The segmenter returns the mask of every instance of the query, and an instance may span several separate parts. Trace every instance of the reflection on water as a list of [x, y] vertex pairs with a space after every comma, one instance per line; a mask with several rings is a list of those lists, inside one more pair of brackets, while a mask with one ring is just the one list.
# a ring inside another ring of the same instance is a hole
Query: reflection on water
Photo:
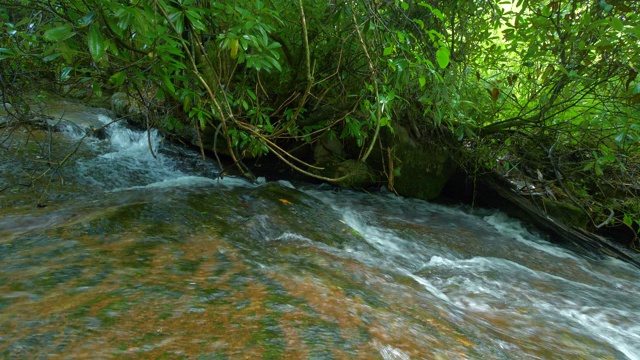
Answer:
[[[160, 147], [159, 160], [120, 152], [106, 157], [115, 148], [96, 140], [70, 169], [80, 176], [70, 179], [69, 194], [52, 200], [47, 208], [37, 209], [12, 202], [0, 202], [0, 357], [11, 359], [40, 358], [173, 358], [206, 359], [246, 358], [335, 359], [640, 359], [640, 286], [637, 269], [613, 260], [591, 261], [547, 242], [500, 213], [467, 211], [384, 194], [370, 195], [320, 188], [294, 188], [288, 183], [249, 184], [239, 179], [212, 180], [204, 172], [175, 167], [181, 161]], [[186, 152], [181, 159], [196, 159]]]

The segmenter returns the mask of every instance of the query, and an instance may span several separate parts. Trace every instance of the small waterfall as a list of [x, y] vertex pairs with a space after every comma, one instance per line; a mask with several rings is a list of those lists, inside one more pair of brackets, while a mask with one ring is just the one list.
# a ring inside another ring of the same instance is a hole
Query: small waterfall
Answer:
[[[98, 118], [106, 127], [104, 140], [93, 139], [88, 144], [97, 151], [94, 157], [82, 159], [77, 162], [76, 168], [80, 178], [84, 185], [94, 187], [104, 191], [110, 191], [128, 189], [138, 189], [146, 187], [157, 188], [180, 186], [199, 186], [213, 184], [217, 173], [214, 166], [210, 162], [203, 163], [198, 154], [192, 151], [176, 148], [171, 144], [165, 144], [163, 138], [156, 129], [145, 131], [132, 129], [120, 122], [115, 122], [109, 116], [99, 114]], [[172, 152], [171, 156], [164, 150], [168, 148]], [[196, 175], [200, 173], [208, 176]]]

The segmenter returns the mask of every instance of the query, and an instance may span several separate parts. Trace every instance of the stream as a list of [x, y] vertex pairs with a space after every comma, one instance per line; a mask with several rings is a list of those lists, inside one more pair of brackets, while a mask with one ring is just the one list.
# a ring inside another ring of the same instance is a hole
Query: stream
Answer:
[[[555, 244], [500, 211], [441, 205], [400, 197], [384, 192], [371, 194], [283, 181], [251, 183], [235, 177], [216, 178], [217, 165], [193, 152], [165, 142], [156, 132], [140, 132], [112, 120], [107, 111], [62, 103], [51, 112], [67, 118], [58, 124], [59, 132], [3, 133], [0, 144], [0, 219], [0, 358], [11, 359], [152, 359], [604, 359], [640, 359], [640, 270], [615, 259], [589, 259]], [[61, 169], [45, 173], [38, 187], [24, 186], [26, 175], [35, 177], [46, 170], [46, 161], [60, 161], [74, 152]], [[108, 125], [104, 138], [86, 137], [83, 128]], [[40, 154], [42, 147], [50, 149], [54, 160]]]

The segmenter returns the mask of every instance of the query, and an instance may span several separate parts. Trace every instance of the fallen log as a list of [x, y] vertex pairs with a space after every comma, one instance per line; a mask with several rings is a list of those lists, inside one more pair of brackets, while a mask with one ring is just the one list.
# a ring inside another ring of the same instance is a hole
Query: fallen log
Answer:
[[524, 222], [528, 223], [552, 236], [552, 241], [570, 245], [575, 251], [592, 258], [602, 259], [607, 256], [621, 260], [640, 268], [640, 257], [625, 251], [622, 247], [617, 247], [605, 238], [582, 229], [564, 224], [546, 213], [526, 197], [517, 193], [510, 182], [496, 173], [489, 173], [477, 178], [477, 188], [483, 189], [477, 193], [481, 201], [488, 205], [497, 207]]

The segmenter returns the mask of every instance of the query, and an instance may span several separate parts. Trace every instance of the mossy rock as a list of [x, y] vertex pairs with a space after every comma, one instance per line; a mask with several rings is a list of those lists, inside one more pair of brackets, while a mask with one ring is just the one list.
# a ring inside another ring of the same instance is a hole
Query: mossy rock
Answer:
[[589, 219], [587, 215], [579, 208], [571, 204], [552, 200], [547, 198], [543, 198], [542, 203], [547, 214], [564, 224], [584, 229], [586, 229]]
[[417, 144], [410, 139], [405, 129], [396, 129], [396, 135], [394, 139], [394, 167], [397, 172], [394, 177], [394, 188], [400, 195], [417, 198], [425, 200], [433, 200], [439, 196], [444, 186], [451, 176], [455, 168], [453, 163], [446, 150], [437, 147], [429, 148]]
[[338, 185], [345, 188], [365, 188], [373, 186], [376, 184], [376, 176], [374, 172], [367, 164], [353, 160], [347, 160], [340, 163], [335, 170], [337, 178], [348, 175], [348, 177], [338, 182]]
[[111, 96], [110, 100], [111, 110], [119, 117], [125, 117], [135, 119], [139, 119], [143, 118], [144, 113], [141, 104], [140, 104], [125, 93], [121, 92], [116, 92]]
[[341, 161], [337, 158], [324, 158], [323, 163], [316, 163], [316, 166], [323, 168], [321, 169], [311, 169], [315, 174], [330, 178], [339, 178], [348, 175], [347, 177], [335, 183], [340, 187], [345, 188], [359, 189], [368, 188], [374, 186], [378, 183], [378, 179], [373, 169], [365, 163], [350, 159], [348, 160]]

